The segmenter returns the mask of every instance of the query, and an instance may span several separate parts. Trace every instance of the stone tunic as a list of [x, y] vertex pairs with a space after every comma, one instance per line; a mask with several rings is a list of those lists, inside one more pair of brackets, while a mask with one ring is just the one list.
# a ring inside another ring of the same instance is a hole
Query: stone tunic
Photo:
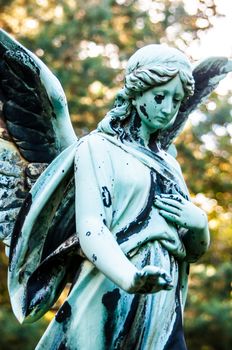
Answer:
[[[77, 233], [82, 231], [88, 236], [91, 232], [85, 223], [85, 217], [91, 216], [95, 218], [99, 224], [96, 228], [100, 236], [102, 227], [106, 225], [132, 263], [139, 269], [147, 265], [154, 265], [164, 268], [171, 277], [174, 285], [172, 291], [162, 291], [152, 294], [128, 294], [107, 278], [95, 267], [94, 263], [98, 258], [93, 251], [92, 261], [84, 260], [80, 267], [70, 293], [65, 302], [50, 325], [37, 346], [36, 350], [54, 350], [58, 349], [83, 350], [109, 350], [113, 349], [130, 350], [134, 349], [149, 350], [186, 350], [182, 327], [182, 311], [183, 307], [181, 289], [186, 287], [180, 279], [180, 262], [184, 255], [176, 227], [168, 223], [158, 213], [157, 209], [153, 206], [154, 195], [169, 189], [169, 193], [176, 193], [176, 183], [169, 182], [168, 186], [164, 187], [165, 180], [157, 170], [154, 160], [128, 145], [123, 145], [115, 139], [99, 134], [93, 133], [84, 138], [76, 150], [75, 163], [76, 197], [76, 217]], [[165, 153], [165, 162], [172, 168], [174, 173], [179, 171], [178, 167], [173, 167], [175, 160]], [[186, 189], [183, 182], [182, 187], [182, 194]], [[166, 231], [164, 236], [159, 233]]]

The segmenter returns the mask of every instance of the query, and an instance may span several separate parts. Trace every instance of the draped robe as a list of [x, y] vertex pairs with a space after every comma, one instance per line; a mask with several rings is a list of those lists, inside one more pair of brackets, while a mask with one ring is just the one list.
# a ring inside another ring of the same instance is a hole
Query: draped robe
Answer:
[[[69, 295], [35, 349], [56, 350], [60, 349], [81, 350], [139, 349], [144, 350], [186, 350], [182, 326], [182, 316], [187, 287], [187, 270], [188, 264], [184, 262], [185, 252], [180, 235], [180, 228], [167, 222], [158, 212], [154, 205], [154, 195], [162, 193], [174, 194], [179, 193], [188, 199], [188, 193], [178, 163], [170, 155], [163, 151], [155, 153], [129, 143], [123, 143], [115, 137], [101, 133], [95, 132], [83, 138], [71, 151], [68, 165], [56, 161], [56, 172], [59, 167], [71, 168], [75, 156], [76, 237], [81, 230], [87, 234], [92, 234], [80, 219], [91, 214], [101, 219], [102, 224], [107, 226], [125, 254], [138, 269], [148, 265], [160, 266], [171, 276], [174, 286], [172, 290], [149, 294], [128, 294], [101, 273], [94, 265], [97, 257], [94, 253], [91, 262], [84, 257], [73, 267], [76, 275]], [[28, 289], [35, 290], [34, 284], [32, 288], [27, 280], [21, 293], [17, 292], [18, 284], [12, 282], [12, 292], [14, 305], [18, 300], [22, 304], [28, 304]], [[50, 297], [44, 296], [52, 292], [43, 285], [43, 293], [38, 293], [37, 304], [51, 304]], [[15, 261], [12, 268], [11, 282], [19, 269]], [[32, 279], [37, 267], [29, 272], [30, 279], [37, 285], [39, 278]], [[17, 239], [16, 250], [20, 251], [20, 246], [25, 239], [21, 236]], [[85, 183], [91, 182], [93, 190], [89, 191]], [[40, 255], [39, 262], [43, 264], [43, 260]], [[51, 163], [50, 172], [55, 167]], [[101, 235], [101, 225], [97, 228]], [[54, 257], [54, 265], [59, 254]], [[44, 280], [41, 272], [40, 281]], [[29, 229], [28, 238], [32, 234]]]

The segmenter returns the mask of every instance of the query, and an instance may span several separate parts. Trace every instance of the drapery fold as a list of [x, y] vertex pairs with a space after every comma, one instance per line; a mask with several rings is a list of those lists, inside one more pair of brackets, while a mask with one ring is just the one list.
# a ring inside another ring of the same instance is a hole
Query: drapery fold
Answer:
[[[185, 299], [187, 287], [186, 268], [187, 264], [183, 260], [185, 255], [182, 249], [176, 249], [176, 243], [181, 242], [176, 229], [167, 224], [154, 209], [152, 198], [153, 195], [161, 192], [166, 193], [179, 193], [188, 198], [186, 187], [178, 167], [173, 166], [176, 161], [166, 153], [155, 154], [145, 151], [140, 147], [135, 147], [130, 144], [123, 144], [115, 138], [101, 133], [94, 132], [66, 150], [52, 163], [39, 179], [31, 192], [31, 205], [27, 213], [21, 222], [21, 228], [15, 233], [11, 253], [11, 262], [9, 274], [9, 284], [12, 303], [14, 311], [19, 320], [28, 319], [35, 320], [43, 315], [54, 303], [68, 280], [72, 280], [79, 265], [82, 270], [87, 263], [81, 250], [73, 222], [75, 217], [73, 176], [74, 170], [74, 156], [83, 149], [85, 143], [90, 144], [91, 159], [97, 169], [96, 155], [100, 160], [104, 155], [105, 149], [109, 148], [109, 152], [115, 152], [128, 159], [132, 166], [138, 166], [141, 172], [146, 174], [148, 192], [146, 196], [148, 201], [144, 201], [134, 216], [128, 217], [127, 224], [122, 219], [122, 225], [118, 228], [111, 222], [115, 236], [124, 252], [130, 259], [137, 258], [138, 252], [151, 241], [157, 241], [165, 249], [174, 255], [178, 260], [181, 290], [181, 305]], [[130, 229], [137, 218], [144, 210], [145, 220], [149, 218], [147, 226], [142, 225], [137, 238]], [[153, 231], [152, 221], [157, 223], [168, 225], [169, 235], [164, 237]], [[64, 230], [56, 231], [59, 215], [66, 215], [70, 223], [68, 232]], [[127, 233], [128, 237], [120, 242], [119, 237]], [[153, 186], [154, 194], [150, 193]], [[38, 208], [35, 203], [41, 203]], [[149, 192], [151, 199], [149, 203]], [[67, 203], [63, 202], [68, 198]], [[99, 143], [99, 147], [95, 145]]]

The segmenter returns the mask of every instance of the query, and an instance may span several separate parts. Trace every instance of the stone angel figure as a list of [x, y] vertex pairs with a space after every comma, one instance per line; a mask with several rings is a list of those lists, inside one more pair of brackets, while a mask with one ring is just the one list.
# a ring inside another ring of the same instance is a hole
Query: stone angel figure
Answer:
[[125, 84], [118, 93], [113, 107], [102, 120], [95, 131], [80, 139], [76, 137], [70, 121], [65, 95], [59, 82], [41, 60], [1, 30], [0, 37], [1, 157], [0, 190], [1, 209], [0, 236], [9, 251], [9, 290], [13, 311], [20, 322], [33, 322], [43, 316], [53, 305], [68, 282], [72, 284], [70, 292], [37, 346], [36, 350], [91, 350], [130, 349], [153, 350], [186, 350], [183, 331], [182, 318], [186, 295], [189, 263], [197, 261], [207, 249], [209, 244], [209, 232], [205, 213], [192, 203], [177, 160], [173, 156], [173, 141], [181, 131], [190, 113], [202, 103], [227, 73], [232, 70], [232, 63], [227, 58], [215, 57], [203, 61], [193, 69], [187, 57], [177, 49], [155, 44], [146, 46], [135, 52], [129, 60], [125, 73]]

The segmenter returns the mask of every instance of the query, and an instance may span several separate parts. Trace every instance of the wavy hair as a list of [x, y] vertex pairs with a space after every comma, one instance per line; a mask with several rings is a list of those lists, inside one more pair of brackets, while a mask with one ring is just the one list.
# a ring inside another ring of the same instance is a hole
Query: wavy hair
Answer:
[[107, 133], [121, 135], [125, 133], [125, 127], [126, 121], [130, 119], [135, 112], [132, 101], [139, 93], [144, 92], [153, 87], [162, 85], [168, 82], [178, 74], [182, 83], [186, 98], [194, 94], [194, 80], [192, 74], [192, 67], [189, 61], [185, 55], [177, 49], [168, 47], [163, 45], [152, 44], [144, 47], [136, 51], [131, 57], [128, 62], [125, 74], [125, 82], [124, 86], [117, 94], [113, 108], [108, 112], [104, 118], [98, 125], [98, 130]]

